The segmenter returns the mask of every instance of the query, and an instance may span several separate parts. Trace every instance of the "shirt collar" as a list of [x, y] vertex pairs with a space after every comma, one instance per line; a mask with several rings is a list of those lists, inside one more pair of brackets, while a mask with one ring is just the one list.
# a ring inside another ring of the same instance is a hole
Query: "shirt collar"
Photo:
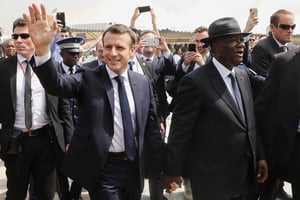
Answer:
[[227, 76], [231, 73], [233, 73], [233, 75], [235, 75], [234, 66], [232, 70], [227, 69], [224, 65], [219, 62], [214, 56], [212, 60], [213, 63], [216, 67], [218, 71], [222, 78], [223, 79], [227, 77], [229, 77]]
[[286, 48], [288, 43], [284, 44], [280, 43], [275, 37], [272, 32], [272, 36], [275, 41], [279, 47], [286, 46]]
[[[62, 66], [64, 70], [68, 75], [70, 71], [70, 69], [69, 71], [70, 67], [63, 63], [62, 62]], [[73, 69], [73, 73], [75, 73], [76, 69], [76, 65], [75, 65], [71, 68]]]
[[111, 80], [115, 78], [117, 76], [123, 76], [124, 78], [124, 80], [128, 80], [128, 69], [126, 68], [124, 72], [120, 75], [116, 73], [109, 68], [107, 64], [105, 66], [109, 76]]
[[22, 63], [27, 60], [26, 58], [19, 54], [17, 54], [17, 58], [20, 63]]

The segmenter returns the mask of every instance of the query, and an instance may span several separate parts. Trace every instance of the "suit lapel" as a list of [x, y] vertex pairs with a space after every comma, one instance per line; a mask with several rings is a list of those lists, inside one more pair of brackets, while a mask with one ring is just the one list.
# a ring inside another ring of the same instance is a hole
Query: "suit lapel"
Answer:
[[[221, 76], [214, 65], [213, 66], [212, 61], [210, 65], [208, 68], [210, 70], [209, 73], [211, 77], [211, 83], [217, 92], [223, 100], [233, 112], [236, 117], [238, 118], [241, 123], [245, 125], [244, 121], [238, 108], [233, 98], [228, 89]], [[242, 94], [241, 95], [242, 97]], [[242, 98], [243, 100], [243, 97]]]
[[143, 71], [144, 75], [147, 75], [148, 77], [152, 77], [151, 71], [151, 67], [150, 64], [145, 61], [138, 56], [136, 56], [136, 58], [139, 63], [139, 64]]
[[[130, 71], [128, 71], [128, 75], [130, 84], [132, 91], [133, 96], [135, 104], [136, 118], [137, 126], [139, 123], [139, 119], [142, 119], [142, 105], [140, 105], [142, 101], [141, 97], [143, 96], [139, 95], [144, 93], [140, 90], [142, 89], [140, 84], [138, 82], [136, 77], [134, 73]], [[135, 128], [138, 129], [138, 127]], [[138, 133], [138, 131], [135, 132]]]
[[110, 107], [112, 112], [112, 117], [114, 114], [114, 93], [113, 86], [107, 71], [106, 70], [105, 65], [101, 65], [99, 68], [99, 72], [100, 76], [99, 79], [101, 83], [101, 85], [103, 85], [106, 91], [107, 96]]

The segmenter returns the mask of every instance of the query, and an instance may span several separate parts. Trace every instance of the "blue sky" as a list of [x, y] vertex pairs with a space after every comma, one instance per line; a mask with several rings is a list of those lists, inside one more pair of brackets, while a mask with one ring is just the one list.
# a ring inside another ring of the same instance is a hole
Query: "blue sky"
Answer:
[[[46, 1], [35, 1], [36, 4], [45, 3], [48, 12], [57, 11], [64, 11], [66, 14], [66, 21], [68, 25], [86, 23], [101, 23], [110, 22], [121, 23], [129, 25], [130, 19], [136, 6], [150, 5], [155, 11], [157, 18], [157, 22], [159, 29], [168, 28], [173, 30], [186, 31], [192, 31], [197, 27], [201, 25], [208, 26], [213, 21], [218, 18], [230, 16], [237, 18], [243, 30], [249, 13], [249, 8], [256, 7], [258, 11], [260, 22], [253, 30], [254, 33], [265, 33], [269, 20], [270, 15], [278, 9], [284, 8], [294, 12], [296, 17], [296, 24], [300, 19], [300, 5], [298, 1], [294, 0], [241, 0], [177, 0], [88, 0], [50, 0]], [[10, 35], [14, 19], [21, 16], [23, 12], [28, 12], [27, 7], [34, 1], [30, 0], [10, 0], [5, 2], [5, 9], [2, 9], [1, 14], [0, 26], [4, 31], [4, 35]], [[143, 13], [137, 21], [136, 26], [142, 29], [147, 29], [151, 28], [151, 20], [150, 13]], [[295, 34], [299, 34], [300, 24], [295, 30]]]

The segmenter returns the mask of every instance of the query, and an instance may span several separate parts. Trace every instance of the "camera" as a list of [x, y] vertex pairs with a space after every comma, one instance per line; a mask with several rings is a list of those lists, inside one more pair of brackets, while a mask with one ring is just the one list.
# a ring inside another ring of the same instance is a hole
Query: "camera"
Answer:
[[145, 46], [158, 46], [159, 44], [159, 38], [149, 38], [145, 39]]

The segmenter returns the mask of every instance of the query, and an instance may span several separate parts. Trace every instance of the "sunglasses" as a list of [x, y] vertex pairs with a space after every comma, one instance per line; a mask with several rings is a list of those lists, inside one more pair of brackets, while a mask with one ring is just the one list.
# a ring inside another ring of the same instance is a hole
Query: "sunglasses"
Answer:
[[285, 30], [289, 30], [291, 28], [293, 31], [295, 29], [296, 25], [296, 24], [291, 25], [285, 24], [278, 24], [277, 27], [282, 29]]
[[31, 36], [27, 33], [23, 33], [19, 34], [13, 34], [11, 35], [12, 39], [16, 40], [20, 37], [19, 36], [23, 39], [26, 39], [30, 37]]
[[255, 41], [255, 39], [249, 39], [249, 41]]

